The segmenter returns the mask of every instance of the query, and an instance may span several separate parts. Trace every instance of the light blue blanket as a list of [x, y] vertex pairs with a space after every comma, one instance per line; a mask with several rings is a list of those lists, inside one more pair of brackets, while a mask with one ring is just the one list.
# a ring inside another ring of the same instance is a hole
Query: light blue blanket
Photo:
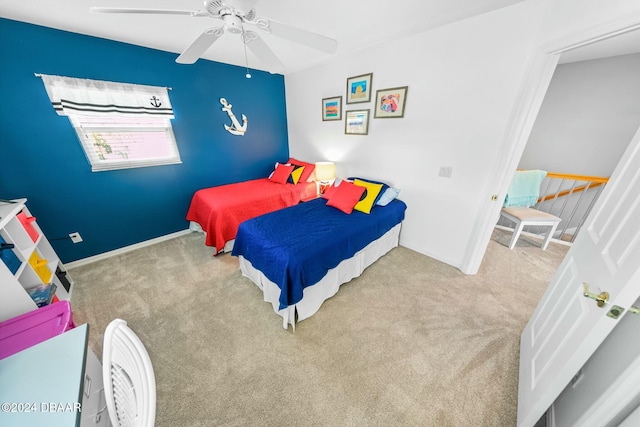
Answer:
[[516, 171], [508, 190], [503, 206], [506, 207], [529, 207], [536, 204], [540, 193], [540, 186], [547, 174], [547, 172], [542, 170], [529, 170], [525, 171]]

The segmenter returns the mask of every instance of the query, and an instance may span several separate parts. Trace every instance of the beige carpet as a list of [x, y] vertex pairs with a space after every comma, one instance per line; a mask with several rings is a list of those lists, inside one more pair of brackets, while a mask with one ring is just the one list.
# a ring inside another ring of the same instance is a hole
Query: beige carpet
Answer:
[[478, 275], [469, 276], [452, 267], [402, 247], [395, 248], [324, 303], [317, 315], [299, 323], [295, 332], [283, 329], [281, 319], [262, 298], [261, 291], [239, 272], [237, 259], [227, 254], [213, 257], [201, 234], [195, 233], [70, 270], [75, 283], [72, 304], [76, 324], [90, 324], [90, 346], [100, 358], [102, 333], [110, 320], [122, 317], [138, 333], [151, 355], [157, 382], [157, 426], [511, 426], [516, 424], [519, 336], [568, 248], [553, 242], [547, 251], [541, 251], [537, 240], [522, 237], [513, 251], [506, 248], [511, 233], [496, 230]]

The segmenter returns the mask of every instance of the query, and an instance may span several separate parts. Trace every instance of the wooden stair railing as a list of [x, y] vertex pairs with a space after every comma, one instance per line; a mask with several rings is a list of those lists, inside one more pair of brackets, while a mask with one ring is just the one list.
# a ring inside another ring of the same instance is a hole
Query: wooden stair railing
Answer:
[[[558, 228], [557, 240], [573, 242], [601, 192], [609, 179], [605, 177], [591, 176], [548, 172], [545, 180], [541, 186], [543, 190], [535, 208], [542, 211], [547, 212], [562, 218], [562, 222]], [[552, 184], [556, 184], [556, 191], [548, 191]], [[577, 199], [572, 196], [576, 195]]]
[[[563, 218], [557, 229], [554, 239], [566, 242], [573, 242], [593, 206], [609, 179], [604, 177], [548, 172], [546, 177], [541, 186], [540, 196], [537, 203], [533, 208]], [[532, 226], [525, 228], [525, 231], [539, 236], [548, 230]], [[505, 226], [501, 219], [498, 224]]]
[[571, 190], [564, 190], [553, 194], [549, 194], [545, 196], [541, 196], [538, 200], [538, 203], [560, 197], [566, 196], [573, 193], [573, 194], [598, 187], [608, 182], [609, 178], [603, 177], [568, 174], [564, 174], [552, 172], [547, 172], [547, 178], [551, 178], [568, 180], [581, 181], [587, 182], [587, 184], [574, 188]]

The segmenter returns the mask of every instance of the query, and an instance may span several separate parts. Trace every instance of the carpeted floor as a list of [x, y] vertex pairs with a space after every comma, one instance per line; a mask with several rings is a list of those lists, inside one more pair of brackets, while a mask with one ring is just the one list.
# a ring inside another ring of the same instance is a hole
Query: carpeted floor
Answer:
[[254, 284], [240, 274], [237, 259], [227, 254], [213, 257], [201, 234], [195, 233], [69, 270], [75, 284], [71, 303], [76, 324], [90, 324], [90, 346], [100, 359], [102, 331], [113, 318], [125, 318], [147, 347], [153, 362], [157, 384], [157, 426], [434, 426], [513, 426], [516, 421], [519, 336], [568, 248], [553, 242], [547, 251], [540, 251], [538, 240], [522, 237], [513, 251], [507, 248], [511, 233], [496, 229], [478, 275], [463, 275], [459, 270], [403, 247], [397, 247], [367, 269], [362, 276], [342, 286], [340, 292], [324, 304], [316, 315], [299, 323], [295, 332], [281, 328], [282, 322]]

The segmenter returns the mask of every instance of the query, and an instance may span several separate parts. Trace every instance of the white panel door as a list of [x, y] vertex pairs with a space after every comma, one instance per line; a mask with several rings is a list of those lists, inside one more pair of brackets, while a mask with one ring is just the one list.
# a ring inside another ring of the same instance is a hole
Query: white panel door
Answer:
[[[640, 297], [640, 129], [634, 137], [583, 227], [529, 321], [521, 337], [518, 409], [518, 427], [533, 426], [616, 325], [618, 321], [606, 315], [615, 304], [627, 309]], [[583, 283], [588, 283], [591, 293], [609, 292], [609, 300], [603, 308], [598, 307], [597, 302], [584, 296]]]

